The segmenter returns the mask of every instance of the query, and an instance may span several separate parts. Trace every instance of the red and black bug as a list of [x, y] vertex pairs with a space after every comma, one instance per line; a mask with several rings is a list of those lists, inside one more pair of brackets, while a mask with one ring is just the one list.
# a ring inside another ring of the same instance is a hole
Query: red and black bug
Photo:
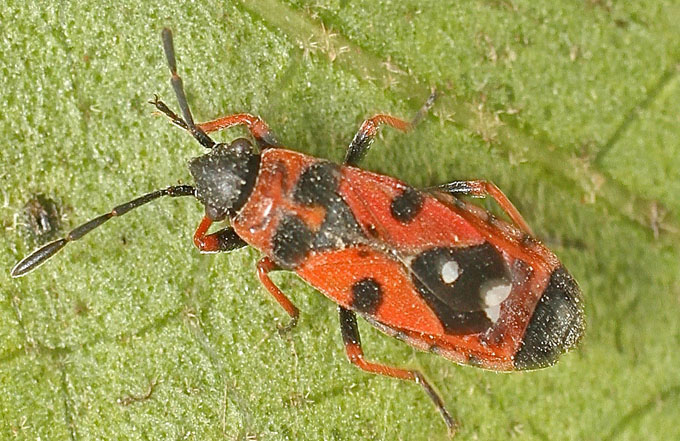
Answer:
[[[365, 121], [351, 142], [342, 166], [283, 148], [261, 118], [248, 114], [236, 114], [195, 125], [176, 66], [171, 31], [164, 29], [162, 39], [182, 117], [157, 98], [151, 104], [211, 151], [190, 161], [189, 167], [196, 184], [173, 186], [136, 198], [72, 230], [63, 238], [47, 244], [18, 263], [11, 272], [14, 277], [23, 276], [47, 260], [68, 243], [79, 239], [108, 220], [163, 196], [193, 196], [205, 206], [205, 215], [194, 235], [194, 244], [203, 252], [227, 252], [250, 244], [265, 255], [257, 264], [259, 280], [291, 317], [290, 328], [297, 322], [298, 310], [269, 277], [269, 271], [291, 270], [339, 305], [340, 327], [349, 361], [366, 371], [418, 382], [435, 404], [452, 432], [456, 424], [438, 395], [420, 372], [366, 361], [363, 354], [356, 319], [357, 313], [378, 329], [421, 350], [430, 351], [459, 363], [497, 371], [528, 370], [549, 366], [578, 342], [584, 327], [581, 294], [577, 284], [552, 252], [535, 239], [520, 213], [495, 185], [487, 181], [458, 181], [418, 190], [396, 179], [356, 168], [383, 123], [403, 131], [413, 124], [381, 113]], [[461, 195], [493, 197], [513, 222], [500, 221], [483, 209], [457, 198]], [[260, 150], [242, 137], [228, 144], [213, 142], [208, 133], [239, 125], [246, 126]], [[230, 225], [212, 233], [207, 233], [214, 222], [228, 220]]]

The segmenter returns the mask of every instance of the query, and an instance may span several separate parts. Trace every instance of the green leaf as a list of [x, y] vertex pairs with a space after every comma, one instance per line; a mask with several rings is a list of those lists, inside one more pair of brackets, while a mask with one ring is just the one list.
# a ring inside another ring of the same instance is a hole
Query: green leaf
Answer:
[[[256, 0], [239, 2], [68, 2], [52, 4], [8, 1], [0, 11], [3, 33], [0, 48], [0, 160], [1, 194], [0, 313], [0, 435], [9, 439], [447, 439], [445, 425], [419, 386], [363, 373], [345, 361], [334, 305], [290, 272], [273, 276], [302, 312], [299, 327], [283, 338], [275, 330], [287, 317], [259, 285], [253, 269], [259, 252], [244, 249], [227, 255], [200, 255], [191, 245], [191, 234], [203, 211], [194, 200], [162, 200], [107, 224], [21, 279], [10, 279], [9, 269], [37, 245], [23, 206], [40, 193], [56, 202], [63, 232], [139, 194], [189, 179], [185, 161], [201, 153], [200, 145], [153, 113], [147, 102], [156, 93], [169, 103], [175, 103], [159, 39], [164, 25], [174, 29], [179, 66], [197, 120], [245, 111], [261, 115], [290, 148], [338, 161], [362, 119], [380, 111], [410, 118], [435, 87], [443, 95], [417, 129], [405, 135], [385, 129], [366, 158], [365, 167], [423, 186], [471, 177], [493, 180], [514, 201], [539, 237], [556, 252], [578, 280], [585, 294], [588, 330], [580, 348], [546, 371], [502, 375], [454, 365], [432, 354], [421, 353], [360, 323], [368, 358], [423, 370], [461, 424], [459, 439], [498, 440], [679, 439], [680, 383], [680, 138], [680, 9], [676, 2], [428, 1], [377, 2]], [[244, 132], [230, 130], [216, 137], [226, 141]]]

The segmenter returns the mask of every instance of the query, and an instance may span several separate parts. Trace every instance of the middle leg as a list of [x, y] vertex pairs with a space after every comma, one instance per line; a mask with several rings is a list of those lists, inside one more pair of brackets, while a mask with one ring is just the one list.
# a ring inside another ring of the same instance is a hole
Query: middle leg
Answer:
[[369, 149], [377, 134], [379, 128], [381, 124], [386, 124], [403, 132], [407, 132], [412, 127], [411, 123], [405, 121], [395, 117], [385, 114], [377, 114], [363, 122], [359, 130], [354, 137], [349, 146], [343, 163], [347, 165], [356, 166], [363, 158]]
[[284, 334], [288, 332], [296, 326], [299, 316], [299, 310], [277, 286], [273, 282], [267, 273], [279, 269], [273, 261], [269, 257], [264, 257], [257, 263], [258, 276], [262, 284], [289, 315], [291, 319], [287, 325], [279, 327], [279, 333]]
[[407, 132], [421, 120], [434, 103], [438, 93], [434, 90], [423, 105], [418, 111], [412, 121], [408, 122], [390, 115], [384, 114], [377, 114], [370, 118], [364, 121], [348, 147], [343, 164], [353, 166], [357, 166], [368, 151], [377, 134], [379, 128], [382, 124], [386, 124], [394, 128], [403, 132]]

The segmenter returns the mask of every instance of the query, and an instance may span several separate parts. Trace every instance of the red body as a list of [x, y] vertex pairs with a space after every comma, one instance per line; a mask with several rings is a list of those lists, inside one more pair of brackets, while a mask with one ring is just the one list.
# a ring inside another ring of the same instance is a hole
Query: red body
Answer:
[[[551, 273], [560, 266], [558, 259], [546, 248], [511, 225], [491, 217], [483, 210], [442, 193], [430, 194], [424, 191], [422, 206], [416, 216], [406, 224], [398, 222], [390, 212], [390, 202], [408, 187], [397, 179], [351, 167], [339, 167], [340, 177], [337, 192], [349, 207], [361, 229], [365, 240], [321, 250], [311, 249], [292, 269], [311, 285], [342, 306], [357, 311], [379, 329], [420, 349], [436, 352], [456, 362], [496, 370], [512, 370], [516, 368], [513, 362], [537, 303], [549, 282]], [[500, 305], [497, 318], [484, 332], [466, 333], [448, 333], [442, 324], [442, 319], [428, 304], [413, 283], [408, 261], [425, 250], [435, 247], [469, 247], [489, 242], [498, 252], [511, 277], [512, 291]], [[288, 150], [272, 149], [262, 153], [260, 167], [254, 190], [232, 224], [237, 234], [248, 243], [272, 257], [273, 238], [283, 217], [293, 215], [301, 219], [313, 232], [319, 230], [327, 211], [323, 204], [303, 205], [295, 201], [294, 192], [303, 171], [321, 160]], [[369, 277], [377, 281], [383, 290], [379, 307], [369, 313], [354, 308], [352, 288], [357, 282]]]

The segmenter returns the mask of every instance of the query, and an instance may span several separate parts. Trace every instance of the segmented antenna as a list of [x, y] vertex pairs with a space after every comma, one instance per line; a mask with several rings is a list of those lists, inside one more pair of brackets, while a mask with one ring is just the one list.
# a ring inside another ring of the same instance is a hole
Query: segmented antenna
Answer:
[[178, 75], [172, 33], [169, 28], [162, 29], [162, 38], [164, 51], [166, 56], [171, 73], [171, 83], [176, 95], [184, 121], [189, 131], [196, 140], [202, 145], [207, 148], [212, 148], [216, 144], [205, 132], [195, 125], [188, 103], [183, 86], [183, 82], [180, 76]]
[[35, 251], [15, 265], [11, 272], [11, 277], [20, 277], [35, 269], [58, 252], [69, 243], [79, 239], [106, 222], [111, 218], [121, 216], [132, 210], [161, 197], [166, 196], [174, 197], [185, 196], [195, 196], [195, 191], [194, 187], [187, 185], [180, 185], [166, 188], [149, 193], [130, 201], [117, 206], [108, 213], [99, 216], [79, 226], [72, 230], [64, 237], [49, 243]]

